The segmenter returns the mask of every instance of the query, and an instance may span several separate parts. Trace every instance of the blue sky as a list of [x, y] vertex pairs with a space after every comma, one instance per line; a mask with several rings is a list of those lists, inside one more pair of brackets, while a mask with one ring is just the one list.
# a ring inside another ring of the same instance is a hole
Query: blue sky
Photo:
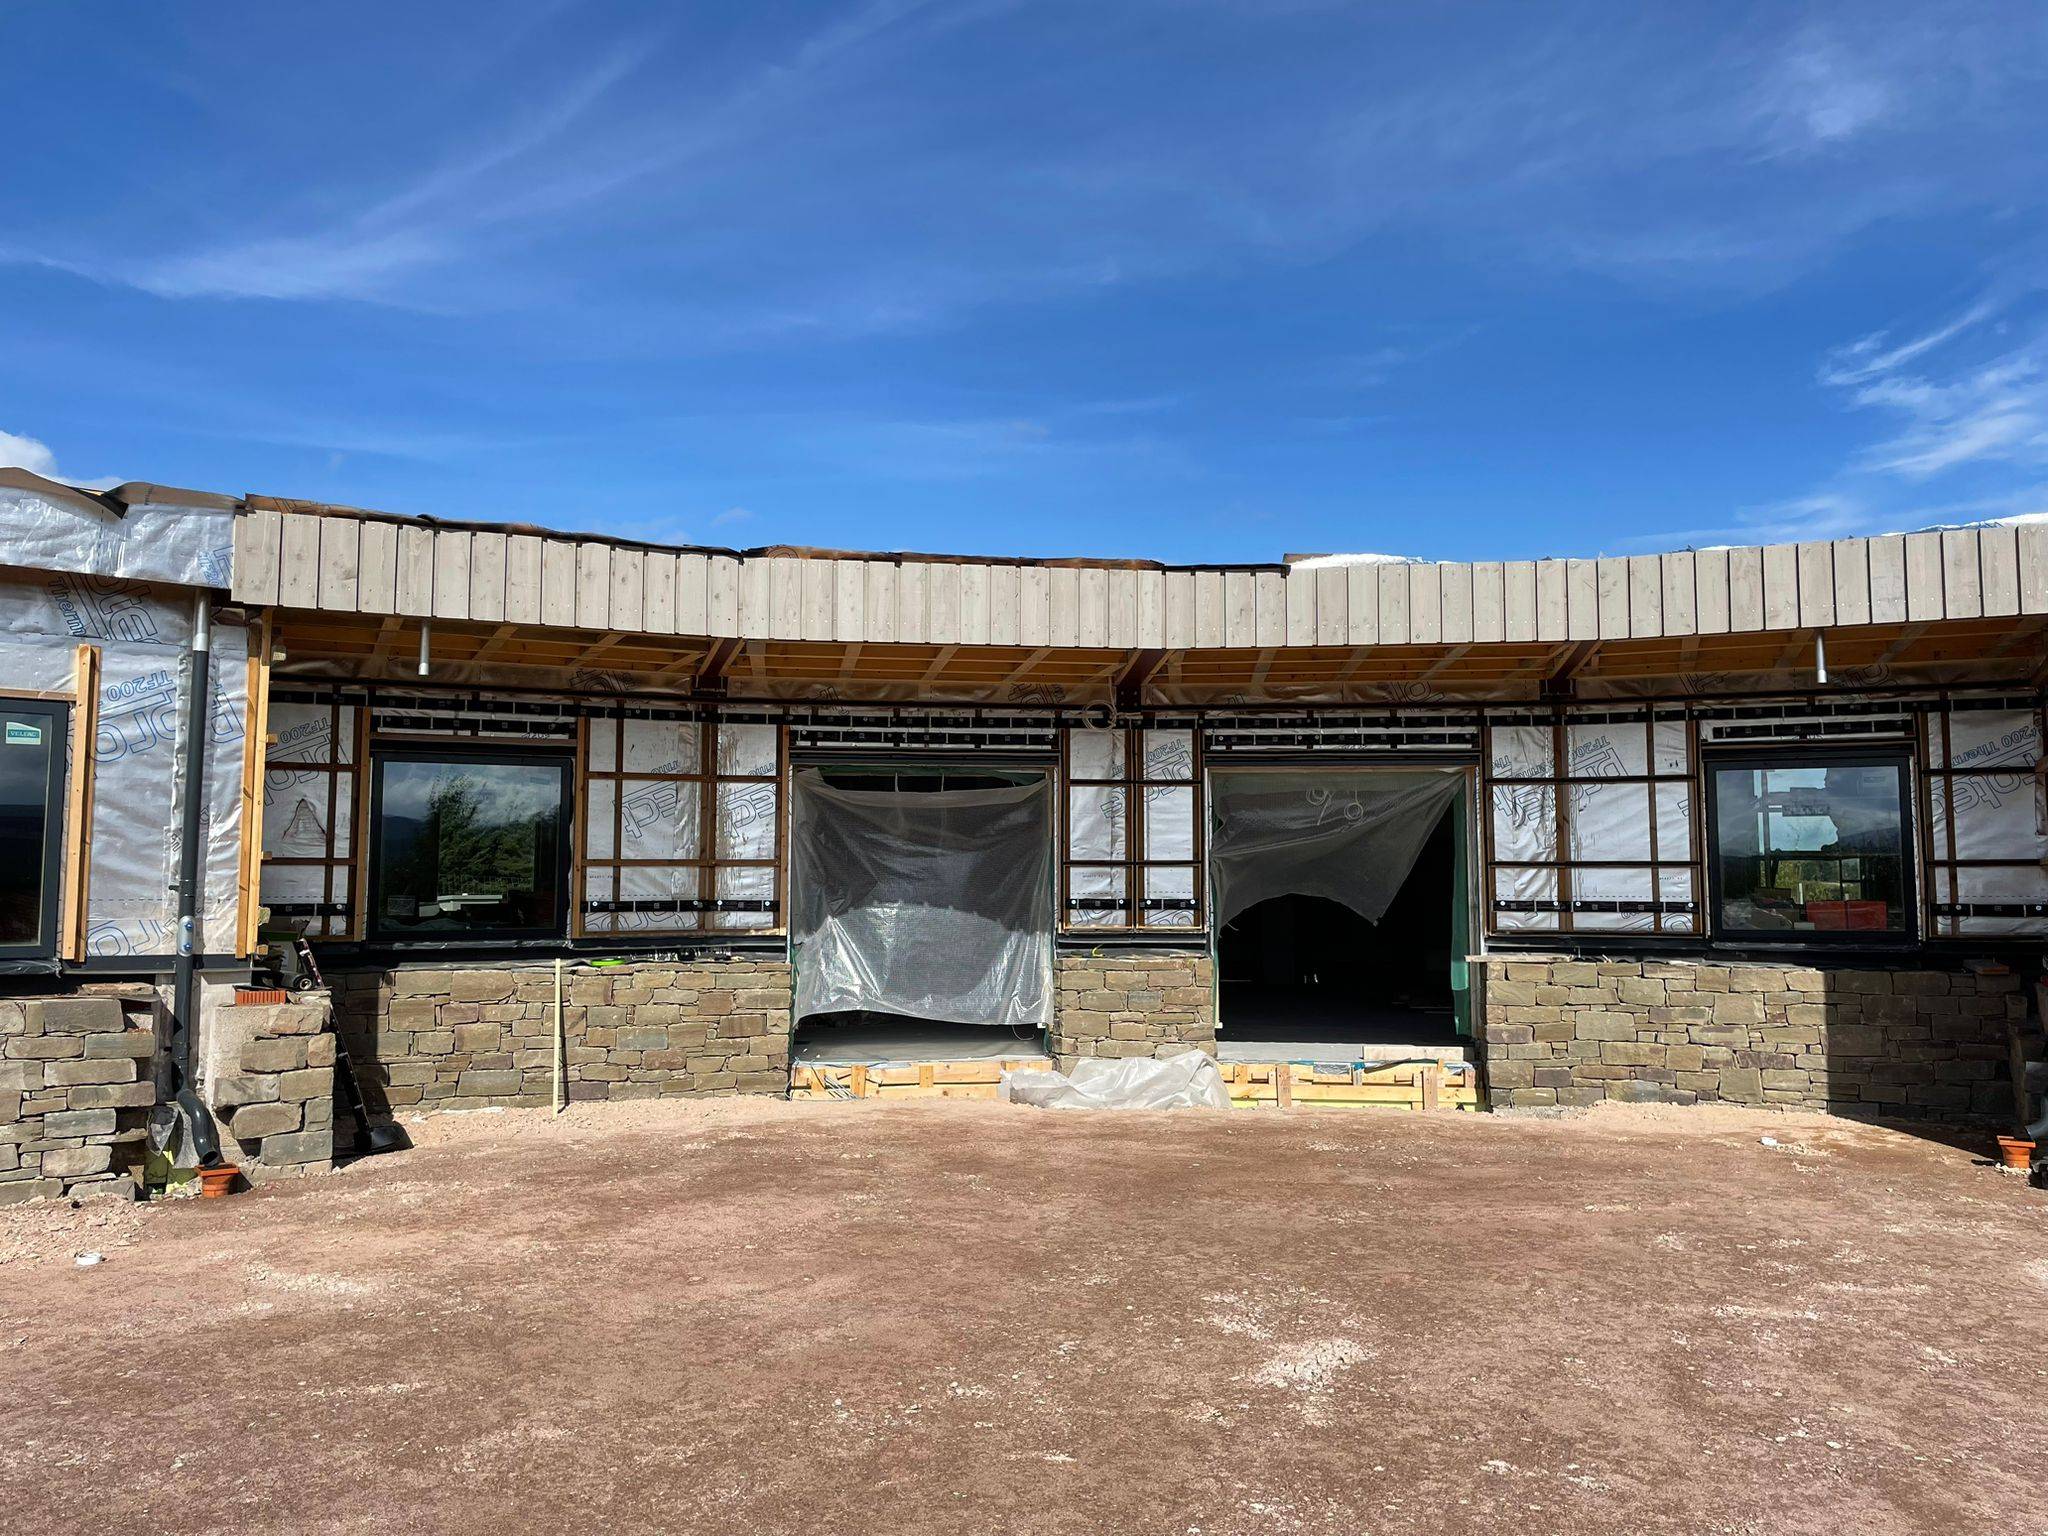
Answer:
[[2048, 4], [1356, 5], [1295, 0], [629, 5], [550, 0], [332, 7], [17, 0], [0, 15], [13, 149], [0, 168], [0, 459], [82, 480], [141, 480], [686, 541], [1231, 561], [1360, 549], [1441, 558], [1597, 553], [1903, 528], [2048, 509]]

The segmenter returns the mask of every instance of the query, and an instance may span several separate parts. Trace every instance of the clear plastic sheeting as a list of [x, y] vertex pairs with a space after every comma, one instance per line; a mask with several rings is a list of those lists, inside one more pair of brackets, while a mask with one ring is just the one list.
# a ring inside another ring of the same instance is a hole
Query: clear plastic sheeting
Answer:
[[1229, 1094], [1213, 1058], [1200, 1050], [1189, 1050], [1166, 1058], [1080, 1059], [1068, 1073], [1038, 1069], [1003, 1073], [1000, 1096], [1009, 1102], [1051, 1109], [1229, 1109]]
[[791, 821], [796, 1018], [862, 1009], [939, 1022], [1037, 1029], [1051, 1017], [1051, 785], [1043, 781], [1015, 788], [940, 791], [856, 790], [830, 786], [816, 769], [796, 775]]
[[1461, 790], [1462, 778], [1457, 770], [1326, 770], [1216, 773], [1212, 778], [1214, 899], [1219, 926], [1266, 899], [1290, 894], [1331, 899], [1375, 924], [1382, 918], [1443, 814]]

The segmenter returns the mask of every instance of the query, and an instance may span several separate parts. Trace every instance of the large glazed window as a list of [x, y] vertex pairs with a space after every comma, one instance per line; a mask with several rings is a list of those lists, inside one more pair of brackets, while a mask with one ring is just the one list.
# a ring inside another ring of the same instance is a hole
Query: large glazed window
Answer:
[[473, 752], [388, 752], [375, 756], [372, 805], [374, 851], [370, 935], [380, 939], [460, 940], [464, 938], [549, 937], [565, 933], [570, 757]]
[[1718, 935], [1856, 941], [1908, 935], [1912, 920], [1907, 863], [1906, 766], [1903, 758], [1863, 756], [1807, 757], [1714, 762], [1710, 769], [1715, 857], [1714, 925]]
[[0, 958], [46, 958], [55, 952], [66, 707], [0, 700]]

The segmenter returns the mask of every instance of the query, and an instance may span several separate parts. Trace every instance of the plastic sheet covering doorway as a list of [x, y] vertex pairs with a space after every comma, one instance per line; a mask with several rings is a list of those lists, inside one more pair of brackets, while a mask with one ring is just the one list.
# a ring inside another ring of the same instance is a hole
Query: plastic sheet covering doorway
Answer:
[[1260, 902], [1284, 895], [1315, 896], [1335, 901], [1375, 924], [1383, 917], [1445, 811], [1462, 790], [1461, 771], [1406, 769], [1224, 772], [1212, 774], [1213, 838], [1211, 847], [1216, 920], [1219, 928]]
[[795, 775], [791, 826], [796, 1017], [863, 1009], [940, 1022], [1042, 1029], [1050, 1020], [1052, 929], [1050, 865], [1052, 796], [1049, 780], [1013, 788], [917, 791], [846, 789], [828, 784], [816, 769]]

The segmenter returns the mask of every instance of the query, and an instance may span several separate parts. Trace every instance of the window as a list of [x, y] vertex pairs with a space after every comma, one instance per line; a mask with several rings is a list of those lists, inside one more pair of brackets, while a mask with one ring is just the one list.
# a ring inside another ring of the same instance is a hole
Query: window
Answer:
[[1867, 940], [1910, 933], [1907, 867], [1906, 763], [1902, 757], [1845, 756], [1715, 762], [1711, 767], [1716, 927], [1719, 934], [1816, 940]]
[[572, 759], [568, 756], [443, 750], [379, 752], [374, 759], [372, 819], [374, 856], [370, 935], [380, 939], [434, 939], [556, 937], [565, 933], [568, 812]]
[[783, 766], [783, 731], [772, 721], [725, 718], [714, 711], [679, 712], [621, 703], [614, 714], [586, 721], [581, 933], [650, 935], [667, 933], [773, 931], [781, 921], [779, 789]]
[[61, 812], [66, 754], [67, 706], [0, 700], [0, 958], [45, 958], [56, 953]]
[[1143, 728], [1072, 728], [1065, 733], [1066, 859], [1062, 862], [1064, 925], [1070, 929], [1197, 929], [1202, 922], [1201, 757], [1196, 730], [1163, 723]]
[[1492, 931], [1497, 933], [1622, 931], [1688, 934], [1700, 932], [1693, 785], [1696, 725], [1681, 708], [1597, 708], [1540, 713], [1497, 713], [1488, 720], [1482, 759], [1487, 771]]

